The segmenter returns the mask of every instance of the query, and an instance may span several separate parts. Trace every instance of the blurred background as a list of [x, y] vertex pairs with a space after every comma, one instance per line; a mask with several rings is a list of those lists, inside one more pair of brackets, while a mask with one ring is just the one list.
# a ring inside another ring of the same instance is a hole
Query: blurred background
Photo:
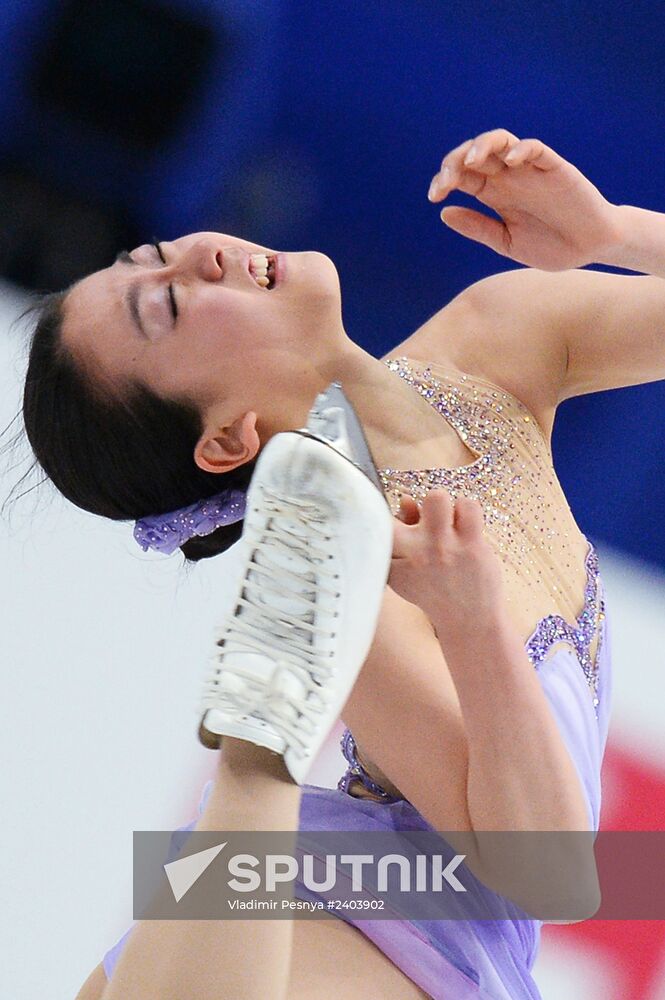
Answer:
[[[340, 274], [346, 330], [376, 357], [386, 353], [473, 281], [516, 265], [447, 229], [426, 196], [430, 180], [447, 151], [481, 131], [503, 126], [520, 137], [538, 137], [578, 167], [610, 201], [665, 212], [663, 121], [665, 11], [661, 4], [511, 2], [454, 4], [402, 0], [365, 4], [266, 0], [0, 0], [0, 421], [15, 433], [29, 330], [17, 319], [35, 291], [51, 291], [111, 262], [119, 249], [198, 230], [216, 230], [284, 250], [320, 249], [334, 260]], [[3, 708], [0, 737], [3, 828], [0, 996], [21, 1000], [42, 996], [71, 1000], [88, 974], [131, 922], [131, 831], [174, 828], [191, 820], [214, 759], [196, 741], [196, 710], [211, 632], [227, 594], [234, 551], [185, 571], [180, 554], [169, 559], [139, 552], [128, 525], [106, 523], [64, 503], [47, 484], [11, 504], [0, 520]], [[603, 829], [665, 829], [665, 383], [661, 382], [567, 400], [560, 409], [553, 442], [557, 470], [581, 530], [596, 544], [615, 619], [615, 707], [604, 768]], [[545, 1000], [665, 1000], [665, 931], [661, 922], [591, 922], [565, 927], [546, 926], [535, 974]], [[333, 786], [345, 768], [338, 744], [341, 726], [319, 758], [316, 781]], [[31, 464], [28, 448], [19, 446], [2, 464], [2, 501]], [[469, 196], [454, 191], [447, 204], [475, 204]]]

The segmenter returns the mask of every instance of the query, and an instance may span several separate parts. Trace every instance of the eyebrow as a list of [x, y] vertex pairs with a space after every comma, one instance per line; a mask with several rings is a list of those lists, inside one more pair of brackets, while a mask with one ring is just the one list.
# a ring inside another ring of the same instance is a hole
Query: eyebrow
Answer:
[[[133, 321], [143, 338], [149, 339], [143, 326], [139, 309], [139, 286], [136, 281], [129, 285], [124, 298], [125, 303], [128, 309]], [[130, 255], [127, 250], [121, 250], [116, 257], [114, 263], [120, 263], [136, 267], [140, 266]]]

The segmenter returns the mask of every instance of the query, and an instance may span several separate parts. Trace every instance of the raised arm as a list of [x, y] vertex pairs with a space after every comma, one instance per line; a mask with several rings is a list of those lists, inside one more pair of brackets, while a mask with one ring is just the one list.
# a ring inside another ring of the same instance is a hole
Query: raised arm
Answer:
[[[575, 167], [537, 139], [520, 140], [504, 129], [495, 129], [462, 144], [445, 157], [430, 200], [442, 201], [455, 187], [472, 195], [501, 215], [498, 220], [461, 206], [445, 206], [441, 216], [449, 227], [526, 266], [484, 278], [463, 293], [479, 322], [467, 325], [449, 338], [451, 349], [480, 370], [491, 365], [493, 376], [541, 415], [545, 425], [558, 402], [575, 395], [665, 378], [665, 215], [633, 207], [612, 205]], [[580, 269], [592, 263], [645, 271], [644, 275], [618, 275]], [[472, 163], [465, 162], [473, 145], [477, 151]], [[449, 167], [445, 182], [442, 168]]]
[[500, 383], [536, 409], [547, 401], [557, 404], [571, 396], [665, 379], [665, 279], [649, 275], [620, 275], [576, 269], [555, 273], [529, 268], [521, 268], [490, 276], [474, 284], [466, 293], [477, 312], [478, 324], [459, 331], [456, 347], [464, 358], [477, 353], [480, 362], [487, 354], [497, 375], [504, 375]]

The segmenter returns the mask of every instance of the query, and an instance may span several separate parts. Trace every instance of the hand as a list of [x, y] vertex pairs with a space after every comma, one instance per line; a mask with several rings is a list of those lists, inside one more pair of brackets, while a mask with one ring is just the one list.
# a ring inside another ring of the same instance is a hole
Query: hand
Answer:
[[[561, 271], [600, 261], [619, 239], [617, 210], [579, 170], [538, 139], [519, 139], [507, 130], [499, 128], [484, 133], [463, 143], [445, 156], [433, 183], [438, 181], [439, 191], [430, 189], [430, 200], [440, 202], [455, 188], [472, 195], [495, 211], [502, 219], [496, 220], [464, 206], [447, 206], [440, 216], [448, 226], [465, 236], [485, 244], [498, 253], [528, 266], [548, 271]], [[477, 151], [472, 164], [465, 164], [464, 159], [474, 145]], [[442, 176], [446, 167], [450, 174]]]
[[446, 634], [460, 634], [460, 628], [467, 634], [479, 617], [485, 620], [494, 619], [503, 607], [503, 583], [500, 562], [483, 533], [484, 520], [481, 506], [477, 501], [461, 496], [454, 502], [446, 489], [438, 488], [428, 492], [420, 509], [414, 498], [402, 496], [399, 511], [394, 520], [393, 554], [388, 585], [399, 595], [422, 609], [436, 628], [439, 639], [444, 644]]

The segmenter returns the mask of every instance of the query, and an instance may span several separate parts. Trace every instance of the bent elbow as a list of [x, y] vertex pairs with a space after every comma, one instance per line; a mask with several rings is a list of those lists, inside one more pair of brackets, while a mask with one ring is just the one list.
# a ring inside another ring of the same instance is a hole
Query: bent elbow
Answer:
[[501, 864], [487, 865], [487, 856], [478, 877], [491, 890], [512, 902], [529, 917], [548, 923], [575, 923], [589, 919], [597, 913], [601, 904], [601, 893], [595, 857], [592, 844], [582, 848], [577, 841], [574, 851], [569, 849], [546, 852], [534, 849], [515, 852], [511, 859], [505, 852]]

